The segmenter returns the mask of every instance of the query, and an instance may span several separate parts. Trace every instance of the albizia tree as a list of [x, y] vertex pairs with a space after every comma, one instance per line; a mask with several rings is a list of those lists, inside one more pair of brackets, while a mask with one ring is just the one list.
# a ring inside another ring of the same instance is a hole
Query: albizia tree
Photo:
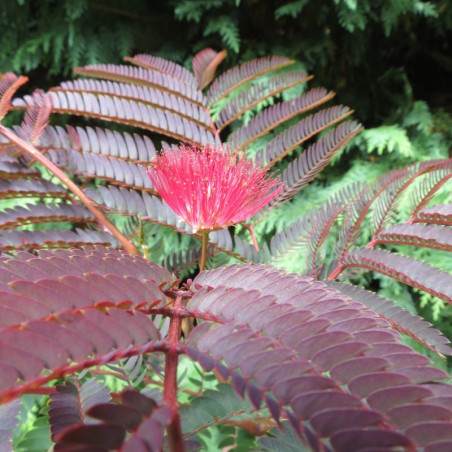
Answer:
[[[447, 339], [423, 319], [372, 292], [337, 280], [370, 271], [386, 276], [447, 303], [452, 303], [452, 276], [447, 272], [400, 252], [409, 247], [451, 252], [451, 205], [432, 202], [452, 176], [450, 159], [427, 161], [396, 170], [373, 181], [356, 182], [305, 215], [297, 214], [299, 194], [361, 129], [359, 124], [346, 118], [353, 112], [345, 106], [325, 106], [335, 94], [323, 88], [306, 89], [308, 76], [289, 58], [275, 56], [246, 62], [213, 79], [225, 53], [207, 49], [193, 57], [193, 73], [169, 61], [143, 54], [127, 59], [132, 65], [95, 65], [75, 70], [85, 77], [21, 99], [11, 99], [27, 78], [5, 73], [0, 79], [0, 119], [12, 108], [27, 110], [21, 126], [9, 128], [0, 124], [0, 198], [9, 205], [0, 215], [0, 450], [30, 450], [39, 436], [43, 450], [78, 451], [245, 450], [396, 451], [447, 451], [452, 449], [452, 386], [441, 360], [452, 353]], [[271, 266], [288, 253], [298, 253], [299, 273], [288, 273]], [[288, 201], [296, 220], [278, 231], [274, 223]], [[64, 127], [47, 123], [58, 113], [87, 119]], [[35, 408], [24, 415], [32, 394]], [[13, 429], [20, 417], [22, 429]], [[270, 172], [277, 169], [282, 180]]]

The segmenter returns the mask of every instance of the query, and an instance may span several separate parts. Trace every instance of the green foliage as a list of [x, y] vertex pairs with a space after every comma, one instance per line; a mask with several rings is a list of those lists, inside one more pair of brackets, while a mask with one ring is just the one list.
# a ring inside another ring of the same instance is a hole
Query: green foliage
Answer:
[[404, 157], [408, 157], [412, 156], [412, 146], [405, 130], [395, 124], [366, 130], [362, 133], [360, 138], [365, 144], [365, 148], [369, 154], [375, 151], [381, 156], [385, 151], [391, 153], [395, 151], [399, 153]]
[[227, 49], [231, 49], [233, 52], [238, 53], [240, 49], [240, 43], [239, 30], [236, 22], [231, 20], [231, 18], [225, 15], [217, 17], [215, 21], [210, 21], [207, 25], [204, 31], [204, 36], [206, 36], [217, 33], [221, 36], [221, 38]]
[[47, 402], [49, 397], [31, 395], [24, 395], [21, 399], [21, 403], [19, 416], [19, 426], [13, 432], [13, 440], [14, 450], [21, 452], [40, 452], [51, 447], [53, 443], [50, 439], [50, 431]]
[[308, 4], [309, 0], [298, 0], [293, 2], [285, 4], [275, 9], [275, 18], [278, 19], [282, 18], [284, 16], [290, 16], [295, 19], [302, 11], [304, 7]]
[[213, 8], [222, 6], [225, 0], [202, 0], [194, 1], [188, 0], [178, 1], [174, 9], [175, 17], [179, 20], [185, 19], [189, 21], [193, 21], [199, 23], [202, 17], [205, 13]]
[[402, 116], [399, 124], [390, 124], [364, 130], [354, 142], [364, 151], [368, 153], [375, 152], [379, 155], [395, 153], [397, 154], [393, 160], [397, 162], [410, 162], [426, 160], [434, 158], [447, 158], [450, 147], [452, 143], [450, 135], [444, 130], [443, 121], [450, 123], [452, 117], [440, 111], [433, 114], [425, 101], [416, 101], [408, 112]]
[[232, 451], [248, 451], [255, 450], [256, 440], [255, 436], [249, 433], [245, 428], [266, 431], [265, 425], [266, 419], [256, 413], [248, 401], [240, 398], [229, 384], [219, 384], [215, 388], [204, 390], [200, 396], [191, 398], [190, 403], [181, 407], [181, 415], [183, 419], [183, 430], [190, 438], [194, 438], [203, 444], [203, 450], [215, 451], [227, 447]]
[[289, 422], [282, 422], [282, 429], [276, 428], [272, 429], [269, 433], [269, 437], [259, 439], [258, 443], [262, 447], [264, 451], [292, 452], [296, 450], [300, 447], [298, 438], [291, 428]]
[[[102, 16], [92, 16], [92, 10], [88, 11], [89, 5], [87, 0], [76, 0], [69, 2], [61, 2], [49, 1], [41, 2], [29, 1], [23, 3], [10, 1], [4, 3], [0, 17], [0, 23], [3, 29], [8, 31], [2, 36], [0, 55], [0, 71], [12, 70], [18, 73], [29, 72], [45, 65], [50, 75], [65, 73], [67, 75], [72, 67], [102, 61], [110, 61], [118, 59], [118, 55], [126, 54], [132, 50], [133, 36], [132, 29], [125, 24], [114, 19], [108, 25], [102, 20]], [[30, 32], [24, 33], [24, 28]]]

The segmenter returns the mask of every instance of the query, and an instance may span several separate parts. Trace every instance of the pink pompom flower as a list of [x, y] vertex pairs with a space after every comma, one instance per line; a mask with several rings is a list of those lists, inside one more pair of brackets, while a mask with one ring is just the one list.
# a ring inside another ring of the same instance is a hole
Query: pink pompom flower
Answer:
[[258, 167], [245, 158], [245, 153], [231, 152], [221, 146], [208, 145], [197, 147], [183, 145], [178, 148], [164, 151], [151, 162], [148, 173], [152, 182], [159, 194], [163, 198], [173, 211], [192, 227], [194, 232], [202, 232], [223, 229], [251, 217], [277, 196], [283, 188], [281, 182], [268, 176], [267, 169]]

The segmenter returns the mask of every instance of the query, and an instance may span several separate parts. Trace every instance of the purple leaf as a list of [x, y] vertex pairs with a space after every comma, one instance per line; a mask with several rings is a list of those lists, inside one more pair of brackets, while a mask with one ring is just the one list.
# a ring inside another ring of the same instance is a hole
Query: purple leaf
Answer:
[[142, 420], [142, 413], [140, 413], [130, 407], [123, 405], [114, 405], [107, 403], [105, 404], [98, 404], [92, 407], [87, 411], [87, 415], [93, 418], [101, 420], [110, 424], [111, 423], [116, 424], [129, 431], [136, 429], [140, 424]]
[[444, 205], [439, 204], [437, 205], [431, 206], [421, 210], [417, 215], [415, 219], [416, 222], [421, 222], [437, 224], [442, 225], [452, 225], [452, 204]]
[[282, 375], [287, 378], [299, 376], [304, 374], [308, 372], [313, 369], [312, 365], [307, 362], [294, 361], [282, 364], [264, 366], [256, 371], [255, 378], [259, 384], [265, 387], [271, 387], [280, 379]]
[[347, 407], [357, 407], [361, 405], [360, 399], [352, 395], [336, 391], [331, 391], [315, 390], [295, 397], [290, 403], [295, 413], [302, 417], [304, 419], [309, 419], [316, 413], [330, 408]]
[[56, 386], [56, 392], [50, 395], [49, 410], [49, 422], [51, 427], [52, 439], [54, 439], [59, 433], [75, 424], [79, 424], [83, 423], [85, 414], [93, 404], [110, 401], [109, 391], [105, 389], [104, 385], [94, 379], [90, 379], [83, 384], [80, 389], [68, 381], [65, 385], [60, 385]]
[[388, 372], [375, 372], [357, 376], [348, 382], [348, 388], [354, 393], [364, 398], [374, 391], [388, 387], [393, 388], [403, 385], [407, 385], [413, 382], [406, 376], [398, 373]]
[[350, 429], [346, 431], [340, 431], [331, 436], [331, 442], [336, 452], [348, 452], [352, 450], [366, 450], [379, 451], [397, 447], [414, 447], [413, 443], [405, 436], [399, 433], [391, 431], [371, 429], [367, 430]]
[[334, 432], [350, 428], [375, 426], [384, 421], [383, 416], [377, 412], [373, 411], [366, 411], [361, 409], [345, 408], [338, 408], [326, 410], [313, 415], [311, 419], [311, 423], [317, 432], [322, 436], [326, 437], [331, 436]]
[[450, 347], [446, 345], [449, 341], [437, 330], [433, 329], [430, 324], [420, 317], [414, 315], [398, 306], [392, 301], [356, 286], [334, 282], [331, 281], [327, 284], [335, 288], [345, 294], [360, 302], [380, 315], [385, 319], [387, 319], [396, 330], [411, 337], [421, 343], [438, 353], [449, 355], [452, 351]]
[[74, 445], [99, 446], [108, 449], [117, 449], [122, 443], [125, 436], [125, 430], [117, 425], [104, 425], [87, 425], [71, 427], [65, 429], [61, 431], [54, 437], [54, 441], [60, 445], [69, 446]]
[[232, 383], [234, 387], [234, 388], [239, 395], [239, 396], [243, 398], [244, 396], [246, 386], [246, 382], [244, 378], [238, 373], [233, 371], [232, 376]]
[[402, 429], [409, 427], [414, 424], [418, 424], [422, 422], [435, 421], [452, 421], [452, 410], [439, 406], [426, 403], [423, 403], [420, 407], [419, 404], [408, 404], [396, 407], [388, 411], [386, 414], [390, 419]]
[[271, 71], [274, 71], [283, 67], [294, 63], [295, 62], [285, 57], [277, 56], [273, 56], [256, 59], [246, 62], [223, 73], [216, 79], [209, 89], [208, 94], [208, 105], [216, 102], [231, 92], [245, 83], [252, 80], [257, 77]]
[[272, 391], [280, 402], [287, 403], [298, 395], [314, 390], [318, 390], [331, 389], [337, 387], [334, 381], [327, 377], [319, 375], [308, 375], [306, 376], [299, 376], [285, 379], [276, 383], [272, 388]]
[[197, 53], [194, 57], [192, 63], [193, 71], [195, 75], [196, 79], [197, 85], [200, 89], [204, 89], [212, 80], [214, 76], [216, 70], [218, 66], [226, 56], [226, 51], [218, 52], [210, 48], [206, 48]]
[[331, 346], [319, 352], [312, 357], [312, 361], [320, 368], [324, 369], [328, 369], [337, 364], [349, 360], [349, 359], [360, 355], [369, 348], [368, 344], [355, 341], [351, 341], [340, 344]]
[[436, 268], [412, 258], [389, 252], [383, 250], [367, 249], [355, 249], [347, 255], [342, 263], [346, 267], [359, 267], [374, 271], [398, 280], [435, 296], [449, 303], [452, 303], [452, 276]]
[[19, 421], [18, 417], [20, 410], [20, 405], [21, 403], [19, 399], [17, 399], [1, 406], [0, 407], [0, 449], [5, 451], [13, 449], [11, 444], [12, 438], [12, 431], [17, 425]]
[[405, 432], [416, 441], [421, 446], [425, 446], [432, 443], [444, 440], [452, 441], [452, 430], [450, 426], [450, 422], [431, 421], [433, 422], [426, 422], [417, 424], [410, 427]]
[[433, 392], [426, 388], [421, 386], [409, 385], [399, 385], [399, 386], [381, 389], [371, 393], [367, 398], [368, 403], [372, 408], [386, 413], [391, 408], [412, 402], [420, 401], [428, 397], [433, 395]]
[[150, 415], [156, 406], [156, 403], [151, 399], [144, 395], [134, 390], [126, 390], [122, 392], [121, 397], [124, 405], [128, 406], [145, 416]]
[[252, 404], [255, 408], [256, 410], [260, 409], [261, 404], [262, 400], [262, 396], [261, 392], [257, 386], [250, 382], [248, 382], [246, 386], [246, 390], [249, 398]]
[[336, 365], [331, 369], [330, 373], [333, 379], [345, 384], [357, 376], [377, 371], [381, 371], [390, 366], [390, 364], [387, 360], [376, 357], [359, 357], [351, 360], [340, 363]]

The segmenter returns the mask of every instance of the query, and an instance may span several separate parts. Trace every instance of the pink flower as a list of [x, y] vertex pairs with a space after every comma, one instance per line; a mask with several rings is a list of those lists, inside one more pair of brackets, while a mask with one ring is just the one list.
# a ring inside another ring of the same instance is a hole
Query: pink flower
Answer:
[[151, 163], [148, 173], [157, 191], [175, 213], [181, 217], [193, 228], [194, 232], [215, 230], [222, 229], [251, 217], [277, 196], [284, 186], [278, 181], [270, 178], [267, 174], [267, 169], [257, 167], [250, 161], [245, 160], [245, 153], [232, 153], [220, 146], [207, 145], [200, 148], [185, 146], [163, 152]]

